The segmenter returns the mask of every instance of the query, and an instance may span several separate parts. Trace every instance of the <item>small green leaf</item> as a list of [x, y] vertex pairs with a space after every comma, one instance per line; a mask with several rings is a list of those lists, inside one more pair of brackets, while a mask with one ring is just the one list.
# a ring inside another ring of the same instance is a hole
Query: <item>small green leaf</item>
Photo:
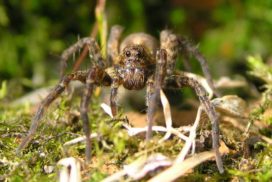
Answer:
[[0, 99], [3, 99], [7, 94], [7, 83], [5, 79], [1, 84], [0, 93]]

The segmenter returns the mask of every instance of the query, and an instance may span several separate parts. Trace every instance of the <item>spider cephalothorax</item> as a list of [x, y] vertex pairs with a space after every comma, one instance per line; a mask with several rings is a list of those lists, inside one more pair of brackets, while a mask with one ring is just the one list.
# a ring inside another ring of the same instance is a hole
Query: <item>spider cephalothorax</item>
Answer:
[[154, 73], [155, 63], [155, 59], [154, 59], [143, 45], [132, 45], [124, 48], [120, 56], [120, 59], [119, 64], [116, 68], [122, 79], [123, 86], [127, 89], [130, 90], [136, 90], [143, 89], [145, 85], [148, 78], [153, 71]]
[[152, 123], [155, 105], [155, 99], [160, 88], [169, 88], [180, 89], [185, 86], [192, 87], [195, 91], [212, 124], [213, 149], [216, 155], [216, 162], [220, 173], [224, 172], [221, 157], [219, 151], [219, 126], [218, 117], [213, 106], [208, 97], [206, 91], [198, 81], [193, 78], [187, 76], [181, 72], [174, 71], [177, 56], [180, 50], [186, 53], [186, 58], [189, 53], [194, 55], [201, 65], [211, 87], [213, 87], [205, 60], [198, 50], [187, 41], [179, 37], [167, 30], [162, 31], [160, 35], [160, 45], [153, 36], [143, 33], [139, 33], [131, 34], [120, 43], [121, 34], [123, 29], [119, 26], [114, 26], [111, 31], [107, 47], [107, 60], [102, 57], [99, 46], [95, 40], [89, 37], [81, 39], [64, 51], [61, 57], [64, 63], [78, 50], [88, 44], [90, 56], [95, 64], [91, 64], [90, 68], [85, 71], [79, 71], [63, 76], [59, 83], [42, 102], [32, 120], [31, 127], [28, 134], [23, 140], [19, 146], [18, 151], [26, 147], [33, 137], [40, 121], [45, 112], [47, 107], [61, 94], [72, 80], [79, 80], [85, 84], [85, 91], [81, 101], [80, 110], [81, 116], [83, 123], [83, 129], [86, 136], [86, 155], [87, 161], [90, 161], [91, 155], [91, 147], [88, 108], [93, 91], [96, 86], [111, 86], [110, 104], [113, 116], [117, 115], [117, 99], [118, 87], [122, 85], [129, 90], [138, 90], [142, 89], [146, 86], [147, 94], [146, 98], [147, 108], [147, 119], [148, 129], [146, 137], [148, 141], [151, 137], [152, 127]]

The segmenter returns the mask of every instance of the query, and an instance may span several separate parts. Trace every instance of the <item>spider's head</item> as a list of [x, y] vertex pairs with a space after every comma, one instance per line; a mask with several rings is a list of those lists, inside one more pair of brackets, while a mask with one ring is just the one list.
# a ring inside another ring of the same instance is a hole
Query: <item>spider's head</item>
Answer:
[[150, 71], [153, 60], [151, 55], [150, 55], [145, 47], [141, 45], [132, 45], [124, 48], [120, 56], [120, 63], [119, 61], [120, 67], [119, 72], [121, 76], [123, 79], [123, 85], [126, 89], [133, 90], [137, 90], [142, 89], [145, 85], [148, 76]]

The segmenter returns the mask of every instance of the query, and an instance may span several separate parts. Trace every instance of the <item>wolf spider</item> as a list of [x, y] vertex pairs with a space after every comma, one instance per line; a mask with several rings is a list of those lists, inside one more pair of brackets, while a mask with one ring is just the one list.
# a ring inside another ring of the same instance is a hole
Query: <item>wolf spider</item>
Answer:
[[[156, 39], [150, 35], [143, 33], [134, 33], [125, 38], [120, 45], [120, 40], [123, 28], [119, 26], [114, 26], [111, 31], [107, 49], [108, 58], [106, 63], [102, 56], [97, 42], [92, 38], [87, 37], [81, 39], [64, 51], [61, 57], [63, 64], [67, 62], [68, 58], [85, 45], [89, 47], [89, 54], [93, 63], [87, 71], [79, 71], [63, 76], [58, 84], [41, 103], [35, 115], [32, 120], [31, 126], [27, 135], [22, 141], [17, 150], [19, 152], [26, 147], [33, 137], [40, 121], [46, 110], [49, 106], [67, 87], [71, 80], [79, 80], [85, 84], [85, 90], [81, 100], [80, 109], [81, 116], [83, 123], [83, 129], [86, 136], [86, 158], [88, 162], [91, 157], [91, 147], [89, 121], [87, 112], [91, 97], [96, 86], [111, 86], [110, 99], [110, 106], [114, 117], [117, 113], [117, 90], [120, 85], [129, 90], [142, 90], [146, 85], [147, 89], [146, 101], [147, 109], [147, 120], [148, 128], [146, 134], [146, 140], [151, 139], [153, 115], [155, 108], [155, 100], [161, 88], [167, 88], [179, 89], [185, 86], [188, 86], [194, 89], [199, 99], [210, 119], [212, 124], [212, 129], [213, 149], [215, 153], [217, 166], [221, 173], [224, 171], [221, 157], [219, 151], [219, 127], [218, 116], [214, 107], [209, 100], [207, 93], [200, 83], [195, 79], [191, 78], [180, 72], [175, 71], [175, 64], [178, 53], [182, 50], [187, 53], [193, 54], [201, 64], [203, 69], [204, 73], [208, 72], [204, 57], [200, 54], [198, 50], [187, 41], [181, 38], [167, 30], [160, 32], [160, 48]], [[211, 84], [211, 78], [209, 77], [210, 82]]]

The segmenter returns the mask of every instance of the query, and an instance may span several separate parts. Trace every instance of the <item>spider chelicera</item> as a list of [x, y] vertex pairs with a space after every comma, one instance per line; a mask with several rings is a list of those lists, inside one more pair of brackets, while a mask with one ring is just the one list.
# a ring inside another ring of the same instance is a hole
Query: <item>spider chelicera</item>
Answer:
[[84, 71], [77, 71], [70, 74], [64, 75], [58, 84], [41, 103], [35, 115], [32, 120], [31, 126], [27, 135], [22, 141], [17, 150], [19, 152], [26, 147], [33, 137], [37, 129], [39, 123], [49, 105], [65, 90], [70, 82], [74, 80], [79, 80], [85, 84], [85, 88], [80, 107], [81, 118], [83, 122], [83, 129], [86, 136], [86, 158], [88, 162], [91, 158], [91, 147], [89, 121], [87, 112], [91, 97], [96, 86], [111, 86], [110, 101], [110, 106], [114, 117], [117, 113], [117, 95], [118, 87], [122, 85], [129, 90], [142, 90], [146, 85], [146, 91], [147, 119], [148, 129], [146, 135], [146, 140], [150, 140], [152, 133], [152, 123], [155, 106], [155, 101], [160, 89], [167, 88], [179, 89], [185, 86], [190, 87], [194, 89], [212, 124], [212, 129], [213, 149], [215, 153], [217, 166], [221, 173], [224, 171], [221, 157], [219, 151], [219, 125], [218, 116], [214, 107], [209, 100], [207, 92], [197, 80], [187, 76], [181, 72], [175, 71], [175, 65], [178, 53], [182, 51], [186, 55], [190, 54], [194, 55], [201, 64], [204, 73], [210, 86], [214, 89], [205, 59], [196, 48], [183, 38], [179, 37], [168, 30], [165, 30], [160, 33], [160, 46], [155, 38], [148, 34], [142, 33], [135, 33], [128, 36], [120, 43], [121, 36], [123, 29], [121, 26], [112, 26], [107, 48], [107, 53], [108, 57], [105, 61], [102, 57], [98, 43], [92, 38], [82, 38], [63, 52], [62, 57], [62, 63], [66, 63], [69, 57], [84, 46], [87, 45], [89, 49], [89, 54], [93, 62], [88, 70]]

